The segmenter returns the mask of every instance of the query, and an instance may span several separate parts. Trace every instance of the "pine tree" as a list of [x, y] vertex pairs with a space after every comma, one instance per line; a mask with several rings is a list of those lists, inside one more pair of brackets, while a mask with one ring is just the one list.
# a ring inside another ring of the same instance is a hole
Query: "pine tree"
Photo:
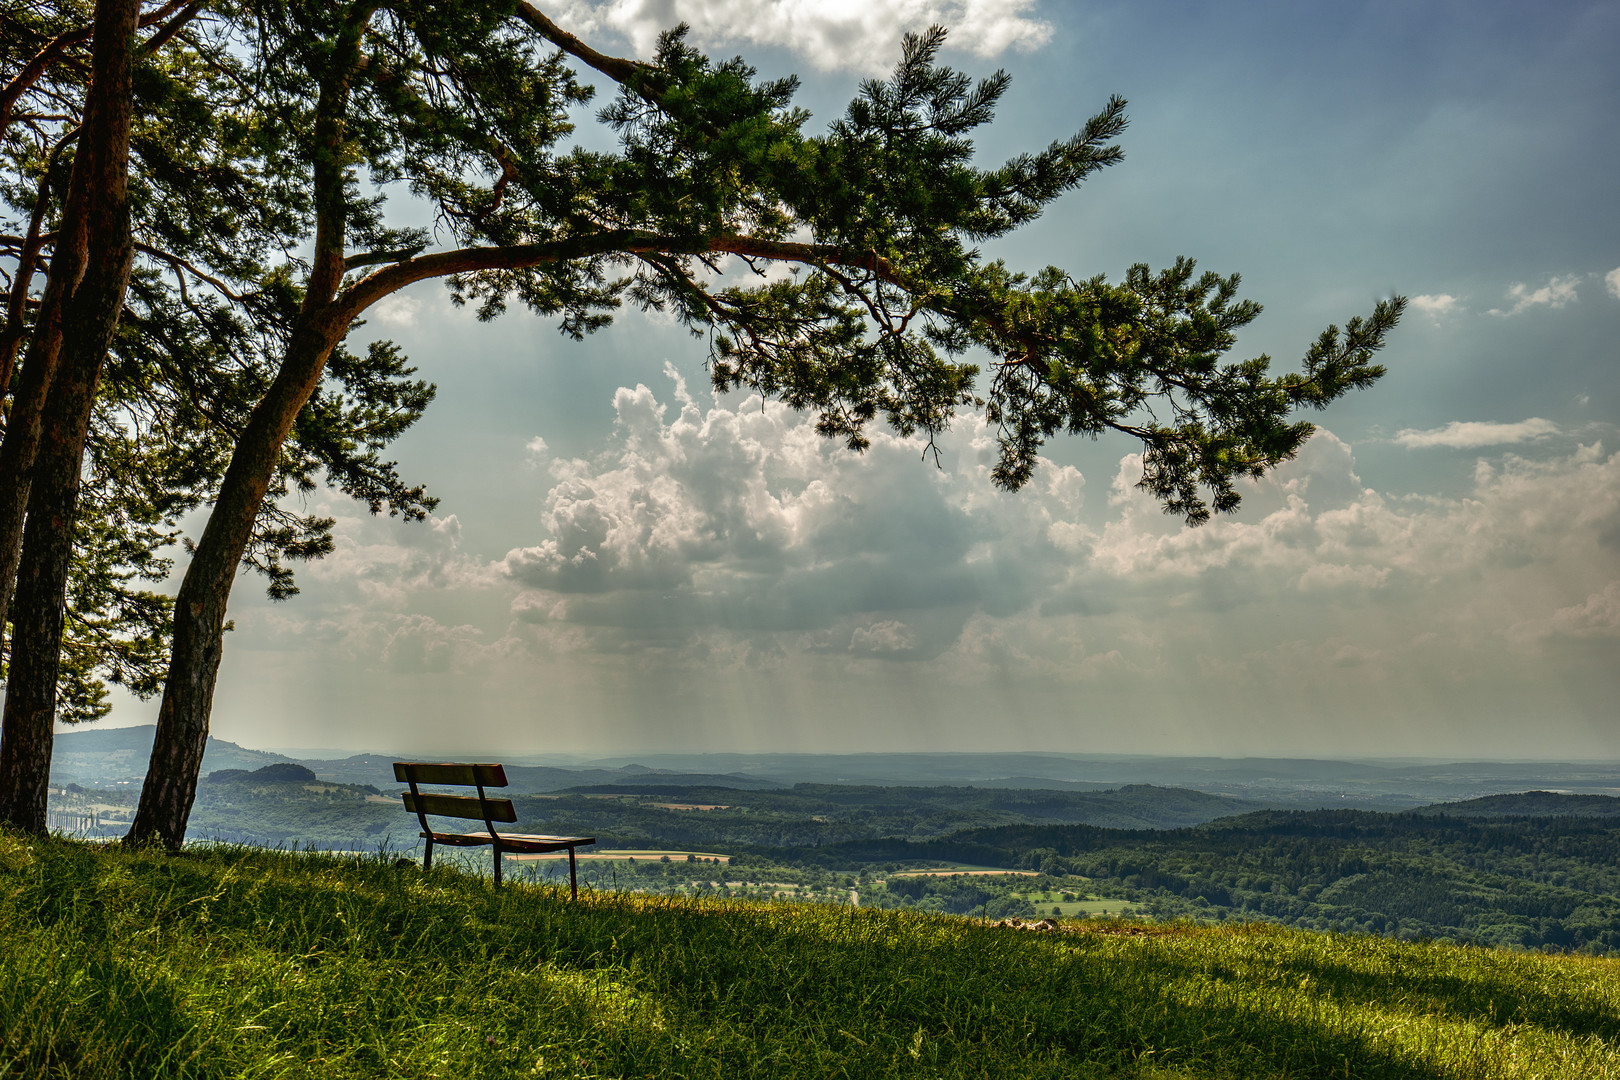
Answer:
[[[241, 88], [212, 164], [227, 207], [213, 220], [161, 198], [181, 189], [176, 175], [134, 167], [175, 215], [148, 268], [167, 267], [176, 289], [137, 272], [132, 296], [147, 288], [124, 399], [145, 402], [200, 448], [198, 476], [167, 478], [153, 490], [214, 503], [173, 606], [172, 645], [151, 764], [130, 840], [181, 843], [200, 768], [235, 570], [246, 561], [270, 572], [273, 596], [292, 590], [283, 559], [320, 555], [330, 525], [286, 514], [278, 499], [318, 471], [374, 508], [420, 517], [430, 502], [376, 456], [394, 432], [369, 403], [391, 396], [413, 419], [430, 397], [388, 345], [356, 358], [342, 344], [369, 306], [418, 280], [445, 278], [456, 300], [493, 319], [515, 299], [577, 339], [606, 324], [624, 303], [665, 312], [710, 344], [710, 371], [719, 389], [746, 387], [816, 414], [818, 430], [859, 450], [873, 422], [932, 438], [964, 410], [982, 410], [1000, 434], [996, 483], [1013, 490], [1028, 482], [1043, 444], [1058, 433], [1127, 432], [1144, 445], [1144, 487], [1192, 525], [1238, 506], [1237, 479], [1257, 475], [1294, 455], [1313, 428], [1295, 417], [1379, 378], [1372, 358], [1402, 312], [1399, 297], [1320, 335], [1298, 372], [1271, 375], [1268, 358], [1224, 359], [1259, 305], [1238, 298], [1238, 277], [1201, 273], [1185, 258], [1162, 272], [1135, 265], [1117, 283], [1049, 268], [1028, 275], [981, 258], [978, 245], [1032, 222], [1050, 202], [1121, 158], [1126, 102], [1113, 98], [1073, 136], [989, 169], [974, 164], [971, 134], [989, 122], [1010, 81], [1003, 72], [977, 82], [936, 62], [945, 31], [908, 36], [892, 78], [869, 82], [825, 134], [810, 135], [791, 80], [761, 81], [741, 59], [716, 63], [688, 45], [682, 28], [664, 35], [650, 63], [597, 52], [528, 2], [398, 3], [268, 0], [211, 8], [212, 46], [184, 33], [192, 68], [176, 88], [216, 78]], [[599, 115], [619, 139], [616, 153], [571, 149], [569, 112], [592, 98], [570, 65], [589, 66], [617, 88]], [[391, 226], [387, 201], [362, 194], [361, 181], [406, 185], [436, 213], [436, 233]], [[731, 259], [757, 270], [784, 263], [796, 272], [728, 286], [718, 276]], [[32, 316], [29, 350], [48, 336], [49, 319]], [[50, 269], [72, 267], [59, 229]], [[182, 311], [181, 329], [171, 332], [156, 312]], [[186, 282], [213, 290], [204, 302], [184, 295]]]
[[[1398, 298], [1321, 336], [1298, 373], [1271, 376], [1267, 357], [1232, 364], [1221, 358], [1260, 307], [1237, 299], [1238, 278], [1198, 273], [1189, 259], [1159, 273], [1137, 265], [1117, 284], [1049, 269], [1027, 276], [981, 259], [976, 245], [1033, 221], [1047, 203], [1119, 158], [1126, 103], [1114, 98], [1073, 137], [988, 170], [973, 165], [970, 132], [989, 122], [1009, 77], [974, 80], [934, 62], [945, 31], [909, 36], [892, 79], [870, 82], [826, 135], [808, 136], [791, 80], [760, 82], [740, 59], [716, 64], [687, 45], [682, 29], [664, 35], [652, 63], [605, 56], [525, 2], [457, 4], [260, 5], [241, 30], [263, 76], [268, 111], [289, 119], [315, 213], [314, 254], [301, 283], [302, 303], [277, 375], [243, 432], [178, 597], [173, 652], [146, 789], [130, 838], [181, 842], [206, 736], [231, 582], [265, 499], [283, 442], [351, 325], [372, 304], [408, 284], [438, 276], [489, 319], [516, 299], [576, 338], [605, 324], [624, 302], [666, 312], [712, 342], [711, 373], [718, 388], [747, 387], [817, 414], [820, 431], [860, 449], [874, 420], [903, 433], [940, 433], [961, 409], [983, 406], [1001, 434], [996, 482], [1012, 490], [1028, 481], [1043, 442], [1057, 433], [1129, 432], [1145, 445], [1144, 486], [1193, 525], [1238, 505], [1237, 478], [1257, 475], [1292, 456], [1313, 430], [1291, 413], [1324, 405], [1382, 374], [1371, 358], [1401, 313]], [[619, 87], [600, 117], [618, 133], [618, 153], [567, 150], [567, 109], [590, 98], [566, 63], [589, 65]], [[382, 202], [359, 196], [362, 169], [375, 181], [404, 181], [431, 204], [454, 246], [431, 248], [429, 236], [387, 227]], [[728, 255], [756, 268], [787, 262], [801, 272], [748, 287], [715, 287], [714, 274]], [[991, 360], [986, 399], [979, 398], [974, 348]]]

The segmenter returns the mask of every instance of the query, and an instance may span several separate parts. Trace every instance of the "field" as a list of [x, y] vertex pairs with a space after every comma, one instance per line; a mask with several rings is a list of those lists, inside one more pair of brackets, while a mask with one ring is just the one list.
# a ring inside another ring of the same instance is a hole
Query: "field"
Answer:
[[1620, 1077], [1620, 962], [1602, 958], [1544, 955], [1297, 931], [1262, 925], [1196, 927], [1108, 921], [1040, 933], [915, 912], [590, 893], [574, 904], [558, 889], [492, 885], [448, 868], [429, 875], [385, 860], [218, 848], [167, 855], [0, 833], [0, 1076], [9, 1077], [1016, 1077]]

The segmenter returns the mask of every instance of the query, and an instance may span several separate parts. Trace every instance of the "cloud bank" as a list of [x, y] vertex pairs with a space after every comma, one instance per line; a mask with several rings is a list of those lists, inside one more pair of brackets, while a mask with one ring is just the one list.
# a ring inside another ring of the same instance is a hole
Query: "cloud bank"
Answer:
[[937, 24], [951, 28], [950, 47], [987, 59], [1011, 50], [1028, 51], [1046, 44], [1052, 33], [1051, 25], [1032, 16], [1033, 0], [609, 0], [603, 4], [578, 0], [555, 11], [558, 23], [585, 37], [608, 29], [626, 38], [638, 56], [651, 56], [659, 33], [683, 22], [691, 27], [692, 39], [703, 48], [720, 49], [744, 45], [784, 48], [824, 70], [885, 71], [898, 60], [901, 35]]
[[[1511, 454], [1479, 461], [1467, 491], [1455, 498], [1378, 492], [1361, 481], [1350, 445], [1322, 430], [1295, 460], [1249, 488], [1240, 514], [1187, 530], [1136, 487], [1141, 459], [1126, 453], [1101, 482], [1067, 466], [1044, 465], [1026, 492], [1006, 496], [988, 483], [994, 445], [984, 430], [953, 432], [937, 470], [916, 442], [879, 434], [864, 456], [817, 437], [810, 419], [758, 400], [698, 402], [675, 377], [670, 391], [622, 387], [615, 396], [616, 432], [600, 455], [515, 467], [539, 486], [538, 535], [491, 561], [462, 553], [455, 518], [411, 530], [353, 517], [339, 523], [345, 538], [298, 602], [269, 612], [254, 633], [339, 666], [344, 686], [385, 679], [391, 693], [442, 694], [502, 724], [516, 713], [576, 727], [586, 742], [611, 729], [640, 746], [744, 737], [783, 746], [778, 718], [816, 747], [890, 745], [923, 716], [941, 745], [973, 745], [983, 719], [1014, 708], [1019, 746], [1126, 712], [1144, 719], [1116, 743], [1195, 738], [1197, 725], [1222, 719], [1224, 748], [1285, 745], [1288, 716], [1304, 716], [1316, 742], [1425, 710], [1477, 716], [1536, 707], [1590, 709], [1613, 692], [1612, 672], [1591, 650], [1615, 645], [1620, 577], [1620, 457], [1595, 444], [1538, 460]], [[1460, 424], [1402, 435], [1408, 446], [1533, 445], [1554, 426], [1537, 418], [1515, 424]]]

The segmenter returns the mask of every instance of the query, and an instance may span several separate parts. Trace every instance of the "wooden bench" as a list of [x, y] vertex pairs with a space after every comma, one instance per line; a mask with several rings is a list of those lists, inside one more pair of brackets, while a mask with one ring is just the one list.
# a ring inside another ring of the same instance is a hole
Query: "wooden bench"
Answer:
[[[513, 823], [518, 819], [511, 799], [486, 797], [484, 788], [508, 786], [502, 763], [444, 763], [394, 762], [395, 779], [410, 786], [402, 795], [406, 810], [416, 813], [421, 825], [421, 837], [426, 841], [423, 869], [430, 870], [435, 843], [460, 847], [493, 847], [494, 882], [501, 884], [504, 853], [542, 853], [567, 849], [569, 858], [571, 895], [577, 900], [577, 872], [575, 850], [578, 846], [596, 843], [594, 838], [497, 833], [494, 822]], [[484, 821], [486, 832], [449, 833], [433, 830], [428, 821], [428, 815]], [[477, 796], [420, 792], [419, 785], [475, 787]]]

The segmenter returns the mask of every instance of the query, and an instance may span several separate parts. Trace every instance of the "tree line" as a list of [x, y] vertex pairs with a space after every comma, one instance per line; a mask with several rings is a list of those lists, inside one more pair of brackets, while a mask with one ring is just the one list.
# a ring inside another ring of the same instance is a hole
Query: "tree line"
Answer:
[[[602, 53], [526, 0], [322, 0], [33, 0], [0, 12], [0, 263], [7, 304], [0, 339], [0, 626], [5, 628], [6, 699], [0, 737], [0, 823], [43, 830], [53, 723], [103, 716], [108, 682], [161, 699], [156, 738], [129, 841], [181, 845], [194, 799], [235, 580], [243, 568], [262, 573], [275, 600], [297, 593], [292, 565], [330, 551], [332, 521], [297, 511], [287, 497], [329, 484], [379, 513], [420, 520], [436, 501], [382, 455], [434, 397], [391, 341], [350, 352], [345, 340], [372, 305], [410, 284], [435, 278], [487, 320], [519, 302], [577, 340], [627, 305], [664, 312], [707, 344], [712, 381], [815, 412], [821, 434], [863, 449], [872, 423], [931, 440], [960, 414], [982, 412], [998, 433], [997, 485], [1021, 488], [1053, 435], [1123, 431], [1143, 445], [1143, 487], [1192, 525], [1238, 505], [1237, 483], [1292, 457], [1313, 429], [1298, 417], [1380, 377], [1373, 357], [1403, 310], [1398, 297], [1319, 336], [1296, 371], [1272, 375], [1267, 357], [1225, 358], [1260, 306], [1238, 298], [1238, 275], [1132, 265], [1116, 283], [1051, 267], [1028, 274], [982, 257], [979, 245], [1032, 222], [1050, 202], [1121, 159], [1126, 102], [1112, 97], [1073, 134], [989, 168], [974, 162], [972, 134], [990, 122], [1009, 76], [973, 79], [937, 62], [944, 29], [906, 36], [892, 78], [863, 81], [846, 112], [813, 134], [790, 79], [762, 80], [743, 60], [711, 61], [673, 27], [646, 61]], [[612, 151], [575, 143], [572, 118], [598, 91], [609, 88], [594, 120], [613, 133]], [[198, 535], [182, 536], [181, 518], [207, 507]], [[731, 262], [758, 273], [740, 286], [723, 276]], [[179, 573], [173, 600], [153, 586]], [[411, 228], [425, 203], [436, 227]]]

